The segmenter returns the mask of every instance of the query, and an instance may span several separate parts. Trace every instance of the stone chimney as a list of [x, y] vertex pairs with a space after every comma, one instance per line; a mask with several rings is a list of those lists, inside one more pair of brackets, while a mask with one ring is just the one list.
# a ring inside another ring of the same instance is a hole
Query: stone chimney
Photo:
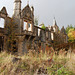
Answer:
[[15, 0], [14, 3], [14, 10], [13, 17], [19, 18], [21, 13], [21, 0]]

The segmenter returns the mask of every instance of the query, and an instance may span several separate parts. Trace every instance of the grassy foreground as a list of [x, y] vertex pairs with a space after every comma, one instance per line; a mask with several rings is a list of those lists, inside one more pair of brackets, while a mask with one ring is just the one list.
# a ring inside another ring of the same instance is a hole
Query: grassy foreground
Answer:
[[[52, 57], [52, 54], [47, 52], [47, 53], [45, 52], [44, 54], [43, 52], [39, 53], [38, 53], [34, 51], [29, 51], [29, 53], [22, 56], [18, 56], [9, 54], [5, 52], [1, 52], [0, 55], [0, 75], [75, 75], [75, 54], [73, 53], [66, 53], [66, 52], [61, 50], [58, 55], [54, 53]], [[20, 59], [18, 60], [17, 60], [13, 62], [13, 58], [15, 57]]]

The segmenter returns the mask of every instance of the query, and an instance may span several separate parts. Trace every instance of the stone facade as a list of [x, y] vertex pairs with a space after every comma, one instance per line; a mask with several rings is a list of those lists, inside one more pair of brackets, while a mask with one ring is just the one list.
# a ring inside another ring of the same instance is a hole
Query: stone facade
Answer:
[[[58, 28], [59, 29], [56, 23], [56, 19], [55, 21], [54, 19], [53, 26], [46, 27], [46, 29], [45, 30], [40, 27], [34, 25], [34, 10], [33, 5], [31, 8], [28, 3], [22, 10], [21, 7], [21, 0], [15, 0], [14, 5], [14, 12], [12, 17], [9, 17], [5, 7], [4, 6], [0, 12], [0, 18], [3, 18], [4, 20], [4, 28], [0, 28], [0, 50], [8, 50], [7, 43], [8, 38], [9, 38], [8, 34], [12, 34], [7, 32], [9, 31], [8, 28], [9, 28], [8, 25], [14, 28], [12, 32], [15, 32], [15, 39], [14, 43], [16, 46], [16, 51], [17, 49], [18, 53], [23, 54], [28, 52], [30, 48], [31, 49], [33, 50], [36, 49], [34, 50], [39, 50], [40, 46], [41, 48], [41, 50], [45, 50], [46, 45], [52, 46], [50, 45], [54, 43], [55, 45], [63, 43], [67, 43], [67, 33], [66, 35], [65, 30], [63, 27], [60, 32], [59, 32]], [[13, 21], [13, 25], [12, 23]]]

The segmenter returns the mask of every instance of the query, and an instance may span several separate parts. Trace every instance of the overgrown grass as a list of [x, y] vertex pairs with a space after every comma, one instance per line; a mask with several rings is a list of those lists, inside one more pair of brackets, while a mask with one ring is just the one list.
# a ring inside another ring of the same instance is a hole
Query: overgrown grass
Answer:
[[[48, 53], [48, 52], [43, 53], [42, 51], [39, 53], [38, 53], [34, 51], [29, 51], [29, 53], [27, 54], [22, 55], [24, 56], [20, 56], [12, 55], [6, 52], [1, 52], [0, 55], [0, 75], [39, 75], [37, 74], [39, 69], [42, 67], [42, 71], [43, 69], [42, 73], [44, 73], [44, 70], [47, 69], [46, 75], [75, 75], [75, 54], [73, 53], [68, 53], [67, 51], [67, 53], [63, 50], [61, 50], [58, 55], [54, 53], [55, 54], [51, 53], [52, 52]], [[16, 60], [14, 64], [12, 61], [13, 56], [14, 57], [19, 58], [21, 58], [21, 60], [17, 61]], [[41, 72], [40, 75], [42, 75]], [[53, 54], [53, 56], [51, 55]]]

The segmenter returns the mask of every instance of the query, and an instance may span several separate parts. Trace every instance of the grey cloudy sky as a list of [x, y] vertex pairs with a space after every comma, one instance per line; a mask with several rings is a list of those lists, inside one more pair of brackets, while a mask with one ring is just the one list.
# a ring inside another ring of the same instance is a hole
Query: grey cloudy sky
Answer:
[[[69, 24], [70, 26], [70, 24], [75, 25], [75, 0], [30, 0], [29, 3], [31, 7], [33, 4], [34, 8], [35, 12], [34, 10], [35, 16], [38, 16], [39, 20], [39, 24], [43, 22], [46, 26], [54, 24], [53, 23], [53, 19], [55, 16], [58, 25], [61, 29], [62, 26], [66, 26], [65, 27]], [[13, 12], [14, 0], [0, 0], [0, 10], [4, 5], [7, 9], [8, 14], [9, 12], [9, 16], [12, 16]], [[27, 0], [22, 0], [22, 9], [26, 6], [27, 2]]]

